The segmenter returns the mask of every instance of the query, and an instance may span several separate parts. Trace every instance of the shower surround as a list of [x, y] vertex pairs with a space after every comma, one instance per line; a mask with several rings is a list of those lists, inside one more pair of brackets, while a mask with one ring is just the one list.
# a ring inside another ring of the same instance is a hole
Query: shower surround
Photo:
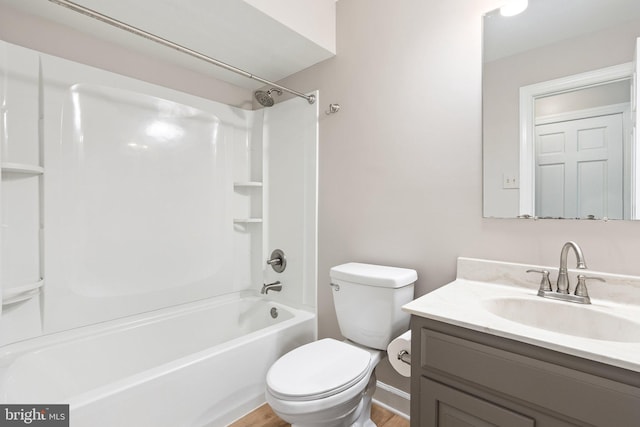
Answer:
[[[201, 317], [201, 325], [179, 320], [182, 310], [201, 301], [214, 306], [223, 300], [253, 298], [282, 304], [282, 312], [301, 313], [280, 325], [290, 325], [292, 333], [285, 338], [260, 327], [247, 332], [248, 336], [271, 336], [280, 345], [269, 352], [271, 358], [315, 338], [317, 143], [318, 107], [300, 99], [292, 99], [265, 110], [247, 111], [8, 44], [0, 41], [0, 96], [3, 108], [0, 199], [2, 221], [0, 346], [1, 402], [9, 402], [24, 375], [25, 357], [41, 348], [56, 347], [57, 351], [42, 351], [40, 355], [52, 354], [50, 369], [60, 366], [91, 340], [70, 338], [70, 329], [84, 337], [98, 325], [109, 325], [112, 346], [126, 348], [128, 329], [142, 327], [145, 318], [170, 310], [177, 337], [199, 328], [214, 331], [232, 329], [239, 318]], [[280, 275], [265, 264], [268, 254], [277, 247], [286, 253], [288, 268]], [[283, 292], [257, 297], [263, 282], [282, 281]], [[244, 382], [255, 394], [265, 377], [258, 371]], [[71, 420], [77, 396], [59, 394], [60, 403], [72, 402]], [[215, 368], [198, 373], [215, 384]], [[61, 369], [60, 375], [81, 376], [76, 371]], [[205, 345], [220, 350], [225, 340]], [[129, 354], [132, 359], [146, 357], [137, 350]], [[96, 356], [96, 367], [110, 360]], [[235, 342], [233, 353], [246, 353]], [[155, 349], [176, 345], [169, 340]], [[29, 401], [29, 393], [20, 395], [21, 402]], [[166, 359], [163, 366], [176, 370]], [[251, 363], [235, 358], [238, 365]]]

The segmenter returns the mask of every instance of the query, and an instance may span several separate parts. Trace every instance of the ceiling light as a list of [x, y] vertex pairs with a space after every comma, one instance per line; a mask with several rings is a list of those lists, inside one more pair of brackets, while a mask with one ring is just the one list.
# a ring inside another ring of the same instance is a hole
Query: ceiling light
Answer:
[[500, 12], [502, 16], [513, 16], [518, 14], [522, 12], [527, 9], [528, 5], [528, 0], [509, 0], [505, 5], [500, 8]]

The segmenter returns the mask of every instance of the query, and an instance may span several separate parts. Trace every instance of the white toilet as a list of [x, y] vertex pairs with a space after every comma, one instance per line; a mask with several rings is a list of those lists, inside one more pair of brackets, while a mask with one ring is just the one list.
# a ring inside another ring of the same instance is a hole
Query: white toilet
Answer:
[[294, 426], [308, 427], [312, 426], [323, 427], [339, 426], [376, 427], [370, 418], [372, 396], [375, 389], [375, 367], [385, 355], [386, 346], [396, 337], [408, 329], [410, 316], [401, 310], [402, 305], [412, 300], [417, 274], [414, 270], [359, 263], [348, 263], [334, 267], [330, 271], [334, 302], [341, 333], [347, 340], [324, 339], [304, 345], [284, 355], [273, 364], [267, 374], [266, 400], [277, 415]]

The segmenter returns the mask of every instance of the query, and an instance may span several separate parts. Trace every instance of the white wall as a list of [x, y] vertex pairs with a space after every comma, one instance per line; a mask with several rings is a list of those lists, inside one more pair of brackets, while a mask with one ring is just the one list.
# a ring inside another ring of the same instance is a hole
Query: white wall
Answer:
[[[0, 98], [5, 119], [0, 123], [0, 157], [3, 167], [0, 200], [2, 204], [2, 249], [0, 295], [15, 298], [32, 296], [8, 305], [0, 320], [0, 345], [29, 337], [61, 331], [201, 299], [245, 290], [258, 291], [264, 282], [282, 280], [283, 292], [268, 294], [272, 299], [315, 312], [317, 265], [317, 106], [298, 98], [281, 102], [265, 112], [239, 109], [0, 41]], [[284, 249], [289, 262], [283, 274], [276, 274], [264, 262], [275, 247]], [[21, 169], [44, 171], [43, 185], [38, 174], [16, 177], [6, 165], [25, 165]], [[25, 286], [38, 286], [45, 277], [42, 296], [25, 295]]]
[[[0, 289], [13, 300], [30, 296], [25, 292], [45, 280], [42, 294], [7, 306], [0, 320], [0, 344], [44, 333], [50, 333], [200, 299], [260, 287], [261, 279], [248, 276], [251, 264], [262, 265], [261, 253], [251, 261], [249, 245], [233, 241], [233, 214], [236, 207], [230, 191], [240, 171], [247, 169], [251, 121], [256, 112], [239, 109], [14, 45], [0, 42], [0, 99], [3, 111], [0, 137], [3, 171], [0, 192], [2, 207], [2, 249]], [[44, 176], [6, 173], [8, 163], [31, 171], [44, 166]], [[239, 255], [237, 260], [230, 248], [235, 246]]]
[[337, 0], [245, 0], [245, 2], [260, 10], [285, 25], [318, 44], [330, 52], [335, 53], [336, 42], [335, 21], [335, 5]]
[[[283, 287], [280, 293], [268, 293], [274, 300], [298, 307], [303, 306], [312, 311], [316, 312], [317, 242], [317, 156], [318, 134], [318, 104], [310, 105], [305, 99], [296, 98], [279, 102], [272, 107], [264, 110], [264, 173], [264, 244], [262, 265], [265, 270], [263, 278], [266, 284], [280, 281]], [[279, 274], [264, 262], [276, 248], [284, 252], [287, 263], [285, 270]]]
[[630, 102], [630, 79], [625, 80], [582, 89], [576, 91], [557, 94], [550, 96], [538, 98], [534, 101], [534, 111], [535, 117], [542, 117], [550, 115], [611, 105]]

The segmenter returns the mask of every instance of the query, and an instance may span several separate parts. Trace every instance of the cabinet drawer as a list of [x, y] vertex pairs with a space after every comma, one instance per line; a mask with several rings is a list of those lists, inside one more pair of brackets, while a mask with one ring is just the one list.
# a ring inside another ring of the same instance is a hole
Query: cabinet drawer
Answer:
[[534, 427], [536, 423], [533, 419], [452, 388], [426, 378], [421, 377], [421, 415], [422, 425], [429, 427], [448, 427], [465, 426], [488, 427], [492, 426], [499, 427]]
[[486, 390], [499, 393], [510, 399], [515, 399], [571, 417], [594, 425], [609, 426], [634, 425], [627, 423], [640, 421], [640, 389], [603, 378], [552, 364], [423, 328], [421, 332], [421, 367], [424, 371], [435, 370], [474, 384]]

